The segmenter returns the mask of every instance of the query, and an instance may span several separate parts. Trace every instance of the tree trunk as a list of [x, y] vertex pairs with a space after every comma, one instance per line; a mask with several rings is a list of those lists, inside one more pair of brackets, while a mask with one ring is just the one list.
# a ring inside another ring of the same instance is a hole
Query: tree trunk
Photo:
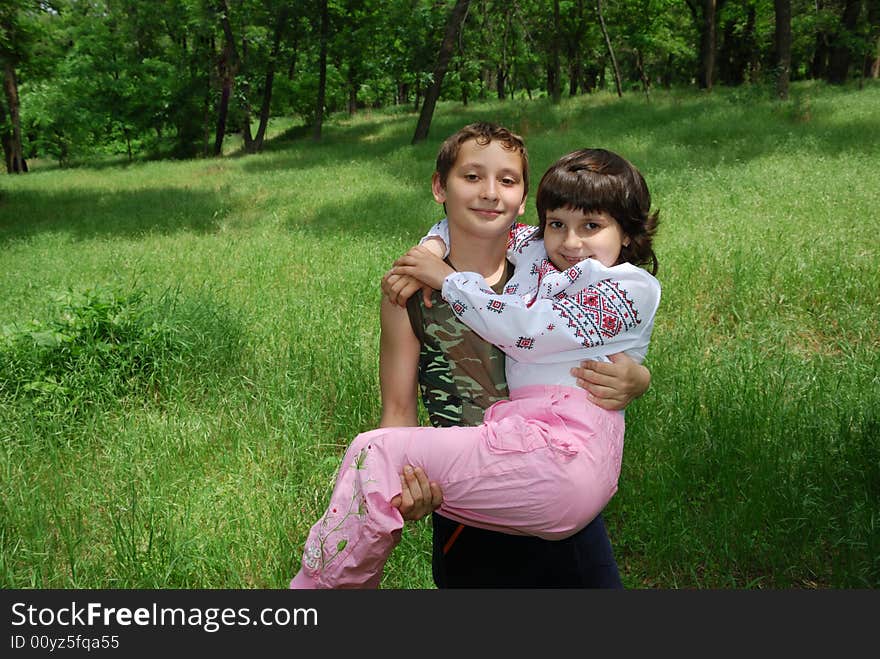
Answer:
[[218, 0], [216, 4], [216, 11], [224, 33], [224, 45], [218, 67], [221, 81], [221, 96], [218, 111], [218, 116], [213, 154], [216, 158], [222, 154], [222, 144], [225, 136], [229, 104], [239, 59], [235, 49], [235, 42], [228, 16], [229, 10], [226, 0]]
[[868, 0], [867, 13], [867, 23], [869, 27], [869, 31], [864, 72], [864, 76], [876, 79], [880, 76], [880, 0]]
[[600, 25], [604, 38], [613, 69], [617, 93], [619, 97], [622, 97], [622, 87], [619, 69], [604, 19], [602, 9], [601, 0], [596, 0], [596, 7]]
[[698, 84], [701, 89], [711, 90], [713, 85], [713, 75], [715, 64], [715, 56], [717, 36], [716, 31], [717, 0], [702, 0], [702, 18], [700, 32], [700, 66], [698, 80]]
[[737, 17], [725, 21], [722, 31], [721, 42], [716, 60], [717, 79], [725, 84], [734, 86], [739, 85], [750, 79], [756, 64], [756, 53], [759, 57], [760, 50], [756, 45], [755, 35], [756, 17], [756, 10], [754, 2], [747, 2], [746, 19], [744, 27]]
[[319, 142], [321, 138], [326, 92], [326, 80], [327, 58], [329, 23], [328, 0], [321, 0], [320, 4], [321, 16], [320, 41], [319, 72], [319, 83], [315, 111], [312, 139]]
[[[550, 45], [550, 57], [547, 70], [547, 90], [553, 104], [558, 104], [561, 100], [561, 69], [559, 47], [559, 38], [552, 38]], [[553, 7], [553, 18], [554, 34], [558, 35], [562, 34], [561, 25], [559, 0], [554, 0]]]
[[262, 151], [269, 118], [274, 80], [278, 57], [280, 52], [280, 45], [287, 26], [287, 8], [285, 7], [280, 10], [278, 15], [273, 38], [273, 44], [267, 68], [260, 112], [258, 129], [254, 141], [254, 148], [256, 152]]
[[221, 95], [218, 107], [217, 120], [213, 153], [215, 157], [222, 155], [222, 146], [225, 135], [229, 103], [231, 95], [233, 83], [233, 78], [230, 61], [231, 55], [228, 43], [223, 49], [218, 68], [220, 72], [221, 88]]
[[[13, 173], [12, 165], [14, 149], [11, 129], [7, 129], [0, 132], [0, 142], [2, 146], [7, 173]], [[0, 99], [0, 125], [6, 126], [7, 121], [7, 113], [4, 100]]]
[[[251, 128], [251, 118], [250, 87], [245, 75], [241, 80], [241, 91], [238, 95], [240, 99], [240, 105], [242, 112], [242, 131], [245, 153], [254, 153], [255, 149], [253, 136]], [[241, 59], [235, 58], [242, 63], [247, 61], [248, 51], [247, 40], [242, 37]]]
[[816, 42], [810, 69], [810, 76], [814, 79], [825, 79], [828, 69], [828, 56], [829, 52], [828, 41], [828, 34], [822, 31], [816, 33]]
[[640, 49], [635, 49], [634, 53], [635, 55], [635, 66], [641, 81], [646, 98], [646, 100], [650, 101], [649, 90], [650, 92], [650, 81], [645, 71], [643, 59]]
[[827, 77], [827, 81], [832, 84], [843, 84], [847, 79], [852, 58], [852, 53], [846, 39], [856, 30], [861, 7], [861, 0], [846, 0], [843, 11], [841, 22], [837, 29], [837, 33], [833, 36], [830, 48]]
[[214, 156], [220, 156], [223, 152], [223, 139], [226, 135], [226, 118], [229, 114], [229, 97], [232, 96], [232, 76], [227, 74], [228, 68], [225, 62], [226, 56], [225, 51], [222, 57], [225, 63], [221, 64], [220, 82], [221, 86], [220, 93], [220, 103], [217, 108], [217, 128], [214, 134]]
[[670, 89], [672, 84], [674, 56], [670, 52], [667, 57], [664, 69], [662, 76], [662, 84], [665, 89]]
[[448, 67], [456, 41], [461, 30], [470, 4], [470, 0], [457, 0], [451, 12], [446, 26], [445, 35], [439, 51], [433, 74], [433, 82], [425, 93], [425, 97], [412, 141], [413, 145], [426, 139], [437, 101], [439, 97], [442, 81]]
[[576, 54], [569, 68], [569, 96], [572, 97], [576, 96], [579, 88], [583, 88], [582, 82], [583, 80], [583, 63], [581, 58]]
[[357, 108], [357, 97], [358, 85], [356, 72], [353, 64], [349, 62], [347, 77], [348, 94], [347, 107], [347, 112], [349, 116], [353, 116], [356, 112]]
[[791, 0], [774, 0], [775, 26], [775, 35], [774, 42], [776, 73], [776, 88], [777, 96], [782, 100], [788, 100], [791, 63], [792, 34], [791, 29]]
[[20, 104], [16, 78], [14, 68], [10, 62], [4, 60], [4, 91], [11, 127], [8, 137], [3, 139], [3, 143], [8, 173], [24, 173], [28, 171], [27, 164], [24, 158], [21, 132], [20, 111]]

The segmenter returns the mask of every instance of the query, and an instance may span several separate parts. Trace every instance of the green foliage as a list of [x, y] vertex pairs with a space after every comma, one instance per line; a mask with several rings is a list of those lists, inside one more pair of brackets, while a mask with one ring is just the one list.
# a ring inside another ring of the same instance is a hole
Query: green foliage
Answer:
[[173, 345], [169, 328], [149, 319], [141, 305], [143, 293], [124, 294], [107, 290], [93, 289], [77, 293], [69, 291], [55, 297], [55, 317], [44, 321], [32, 321], [23, 327], [4, 328], [0, 358], [0, 380], [4, 399], [22, 399], [36, 414], [76, 416], [99, 405], [106, 405], [133, 393], [141, 393], [155, 385]]
[[96, 411], [131, 405], [158, 403], [178, 392], [183, 369], [198, 372], [200, 365], [218, 374], [237, 362], [238, 340], [235, 323], [217, 324], [221, 320], [202, 299], [197, 306], [183, 303], [176, 292], [168, 292], [152, 301], [144, 291], [95, 287], [82, 290], [69, 290], [55, 295], [46, 318], [3, 327], [0, 336], [0, 403], [17, 408], [22, 415], [62, 425], [81, 420]]
[[[318, 91], [319, 3], [252, 0], [225, 3], [235, 56], [224, 55], [227, 39], [217, 4], [193, 0], [97, 0], [91, 3], [57, 0], [52, 6], [17, 0], [5, 4], [0, 16], [0, 49], [20, 70], [23, 132], [27, 157], [52, 157], [63, 166], [101, 154], [189, 158], [207, 154], [217, 131], [222, 81], [228, 68], [235, 79], [225, 128], [229, 134], [242, 130], [246, 116], [254, 122], [265, 95], [269, 72], [273, 71], [271, 114], [313, 124]], [[599, 30], [594, 0], [561, 0], [558, 25], [546, 1], [473, 0], [444, 82], [441, 99], [466, 103], [491, 97], [545, 96], [553, 50], [558, 50], [561, 88], [574, 95], [609, 90], [613, 84], [606, 46]], [[330, 26], [325, 115], [393, 106], [416, 107], [429, 84], [451, 3], [426, 0], [343, 0], [328, 3]], [[680, 0], [620, 0], [605, 4], [605, 18], [626, 91], [641, 92], [645, 86], [691, 86], [699, 66], [700, 25]], [[717, 20], [717, 82], [729, 85], [772, 81], [775, 73], [773, 57], [774, 11], [770, 0], [752, 0], [723, 4]], [[850, 29], [842, 29], [841, 3], [822, 6], [803, 0], [794, 0], [792, 24], [792, 80], [822, 75], [829, 39], [849, 50], [853, 72], [876, 54], [876, 28], [864, 14]]]

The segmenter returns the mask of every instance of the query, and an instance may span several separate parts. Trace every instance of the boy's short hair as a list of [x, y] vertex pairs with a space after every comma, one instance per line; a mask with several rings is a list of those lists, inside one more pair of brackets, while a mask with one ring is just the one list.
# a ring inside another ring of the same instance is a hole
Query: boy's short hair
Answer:
[[620, 262], [652, 266], [652, 274], [656, 274], [658, 263], [652, 244], [659, 220], [659, 212], [651, 212], [651, 196], [644, 178], [637, 168], [624, 158], [605, 149], [582, 149], [563, 156], [546, 171], [540, 182], [536, 195], [536, 204], [539, 223], [538, 237], [542, 237], [546, 226], [548, 212], [563, 208], [571, 208], [587, 214], [593, 212], [605, 212], [613, 217], [630, 240], [630, 244], [621, 249]]
[[476, 122], [465, 126], [446, 139], [441, 146], [436, 161], [436, 169], [441, 185], [445, 188], [448, 176], [457, 158], [462, 144], [473, 139], [480, 145], [484, 146], [494, 141], [499, 142], [505, 149], [518, 152], [522, 162], [523, 183], [524, 189], [523, 194], [524, 198], [528, 191], [528, 174], [529, 168], [527, 151], [522, 137], [499, 125], [488, 122]]

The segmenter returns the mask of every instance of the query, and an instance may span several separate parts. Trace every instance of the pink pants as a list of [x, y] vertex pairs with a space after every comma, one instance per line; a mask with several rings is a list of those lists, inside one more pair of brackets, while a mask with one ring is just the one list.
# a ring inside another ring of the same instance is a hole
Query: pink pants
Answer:
[[581, 388], [558, 386], [526, 386], [511, 392], [511, 399], [498, 402], [486, 411], [483, 424], [475, 427], [424, 428], [386, 428], [359, 434], [346, 451], [326, 513], [311, 529], [305, 547], [301, 569], [290, 583], [291, 588], [378, 588], [386, 560], [400, 538], [404, 519], [389, 501], [401, 493], [400, 474], [404, 465], [420, 466], [442, 488], [444, 501], [437, 512], [468, 525], [515, 534], [533, 535], [552, 540], [571, 536], [598, 515], [616, 491], [621, 464], [624, 430], [623, 414], [603, 410], [589, 402]]

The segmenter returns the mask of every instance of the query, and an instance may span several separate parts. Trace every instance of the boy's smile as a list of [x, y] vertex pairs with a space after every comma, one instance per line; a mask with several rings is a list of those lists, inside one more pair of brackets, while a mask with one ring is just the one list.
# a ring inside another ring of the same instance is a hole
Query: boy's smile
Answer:
[[498, 140], [482, 145], [473, 140], [468, 140], [461, 145], [455, 163], [449, 173], [444, 187], [435, 175], [432, 187], [436, 202], [445, 204], [450, 227], [478, 238], [494, 238], [507, 232], [518, 217], [525, 212], [525, 204], [522, 159], [517, 151], [506, 149]]

